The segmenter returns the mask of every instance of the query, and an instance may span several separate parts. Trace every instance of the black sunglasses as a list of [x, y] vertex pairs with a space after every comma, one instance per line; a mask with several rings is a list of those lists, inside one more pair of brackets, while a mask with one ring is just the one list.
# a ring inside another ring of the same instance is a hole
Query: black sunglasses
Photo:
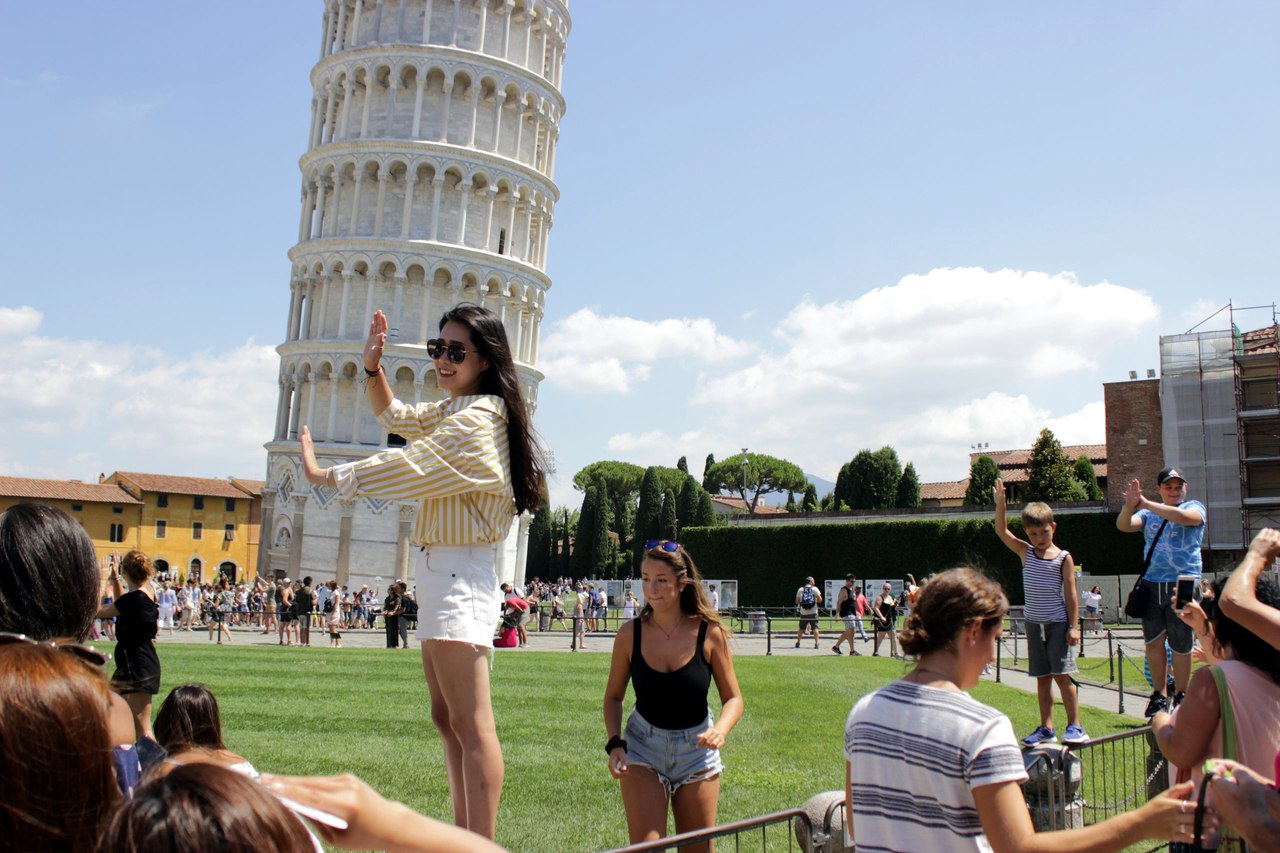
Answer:
[[664, 551], [671, 553], [675, 552], [680, 549], [680, 545], [677, 541], [652, 539], [645, 542], [645, 549], [648, 550], [656, 548], [660, 548]]
[[468, 352], [476, 352], [467, 350], [459, 342], [447, 343], [442, 339], [432, 339], [427, 341], [426, 346], [428, 356], [434, 360], [445, 354], [452, 363], [459, 364], [464, 361]]
[[86, 645], [75, 643], [59, 643], [51, 641], [38, 641], [20, 633], [0, 632], [0, 645], [19, 643], [48, 646], [72, 654], [88, 664], [100, 668], [105, 666], [107, 662], [111, 660], [111, 655]]

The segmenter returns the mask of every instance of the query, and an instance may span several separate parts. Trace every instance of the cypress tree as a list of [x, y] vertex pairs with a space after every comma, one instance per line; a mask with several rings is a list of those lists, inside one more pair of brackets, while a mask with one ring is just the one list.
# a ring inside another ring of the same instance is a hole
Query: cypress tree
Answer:
[[977, 457], [971, 464], [968, 484], [963, 502], [963, 506], [988, 506], [994, 502], [993, 489], [999, 477], [999, 470], [995, 462], [990, 456], [984, 454]]
[[1085, 500], [1094, 501], [1103, 500], [1105, 496], [1098, 482], [1095, 470], [1087, 455], [1081, 455], [1075, 462], [1073, 468], [1073, 478], [1083, 486]]
[[919, 480], [913, 464], [909, 462], [904, 469], [898, 485], [895, 507], [906, 508], [917, 508], [921, 506], [921, 492]]
[[688, 474], [688, 469], [687, 458], [682, 455], [679, 459], [676, 468], [686, 474]]
[[1073, 478], [1071, 463], [1067, 459], [1060, 443], [1049, 428], [1044, 428], [1033, 445], [1028, 465], [1028, 480], [1026, 496], [1027, 501], [1076, 501], [1084, 498], [1085, 488]]
[[645, 541], [660, 538], [659, 528], [663, 497], [658, 469], [652, 466], [646, 469], [641, 485], [639, 503], [636, 512], [634, 534], [634, 568], [638, 573], [643, 554]]
[[668, 490], [663, 495], [659, 521], [659, 531], [658, 538], [674, 541], [678, 539], [676, 515], [676, 498], [673, 491]]
[[719, 494], [719, 488], [714, 482], [711, 472], [715, 464], [715, 458], [713, 454], [708, 453], [704, 464], [704, 476], [702, 484], [703, 489], [710, 494]]

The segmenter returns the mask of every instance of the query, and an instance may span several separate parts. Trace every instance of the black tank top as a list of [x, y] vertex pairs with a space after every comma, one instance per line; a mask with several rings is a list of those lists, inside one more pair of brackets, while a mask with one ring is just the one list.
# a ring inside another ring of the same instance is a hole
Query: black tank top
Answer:
[[841, 617], [852, 616], [856, 611], [856, 602], [854, 594], [846, 592], [845, 596], [839, 605], [838, 614]]
[[634, 620], [634, 646], [631, 658], [631, 677], [636, 697], [635, 709], [649, 723], [659, 728], [674, 730], [688, 729], [703, 724], [709, 712], [707, 695], [711, 681], [711, 669], [703, 651], [709, 623], [701, 620], [693, 657], [687, 664], [669, 673], [656, 672], [645, 661], [642, 654], [641, 619]]

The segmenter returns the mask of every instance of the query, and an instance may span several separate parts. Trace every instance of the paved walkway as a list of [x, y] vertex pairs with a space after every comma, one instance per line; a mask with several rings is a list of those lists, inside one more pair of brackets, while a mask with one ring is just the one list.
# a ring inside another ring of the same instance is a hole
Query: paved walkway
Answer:
[[[1143, 648], [1140, 638], [1133, 634], [1113, 635], [1112, 649], [1120, 647], [1129, 660], [1124, 668], [1125, 690], [1123, 697], [1115, 685], [1101, 686], [1081, 682], [1079, 687], [1081, 704], [1101, 710], [1126, 713], [1136, 719], [1143, 711], [1150, 688], [1141, 677]], [[732, 636], [735, 655], [832, 656], [831, 647], [838, 634], [824, 632], [816, 650], [812, 640], [807, 639], [796, 649], [794, 635], [773, 635], [771, 643], [767, 635], [741, 632]], [[1002, 641], [1000, 667], [993, 665], [987, 679], [1030, 692], [1036, 689], [1035, 680], [1026, 674], [1025, 645], [1024, 639], [1007, 633]], [[530, 632], [528, 649], [538, 651], [571, 651], [570, 632], [560, 631]], [[386, 648], [385, 631], [367, 629], [342, 631], [343, 648]], [[275, 632], [265, 636], [259, 629], [231, 628], [234, 645], [277, 646], [278, 638]], [[162, 630], [158, 641], [161, 645], [169, 643], [212, 644], [208, 630], [172, 633]], [[588, 633], [582, 653], [609, 653], [612, 648], [612, 632]], [[1085, 653], [1091, 658], [1107, 658], [1108, 646], [1105, 637], [1085, 637]], [[312, 628], [311, 647], [319, 653], [328, 651], [329, 639], [325, 631]], [[856, 648], [863, 655], [871, 655], [871, 642], [858, 640]], [[888, 640], [882, 642], [881, 655], [889, 655]], [[520, 649], [505, 649], [502, 653], [520, 653]], [[411, 648], [417, 647], [410, 635]]]

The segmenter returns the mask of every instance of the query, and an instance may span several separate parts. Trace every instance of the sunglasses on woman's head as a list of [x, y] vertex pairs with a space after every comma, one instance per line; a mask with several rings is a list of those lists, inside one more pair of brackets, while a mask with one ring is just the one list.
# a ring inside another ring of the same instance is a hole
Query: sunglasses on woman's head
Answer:
[[656, 548], [660, 548], [664, 551], [671, 553], [676, 552], [680, 547], [680, 543], [669, 540], [664, 540], [652, 539], [645, 542], [645, 549], [648, 550]]
[[19, 643], [52, 647], [71, 654], [91, 665], [97, 667], [103, 667], [111, 658], [110, 654], [98, 650], [92, 647], [77, 643], [59, 643], [52, 641], [38, 641], [19, 633], [0, 632], [0, 645]]
[[475, 352], [466, 350], [459, 342], [446, 343], [443, 339], [432, 339], [427, 341], [426, 346], [428, 356], [434, 360], [444, 355], [453, 363], [459, 364], [464, 361], [468, 352]]

